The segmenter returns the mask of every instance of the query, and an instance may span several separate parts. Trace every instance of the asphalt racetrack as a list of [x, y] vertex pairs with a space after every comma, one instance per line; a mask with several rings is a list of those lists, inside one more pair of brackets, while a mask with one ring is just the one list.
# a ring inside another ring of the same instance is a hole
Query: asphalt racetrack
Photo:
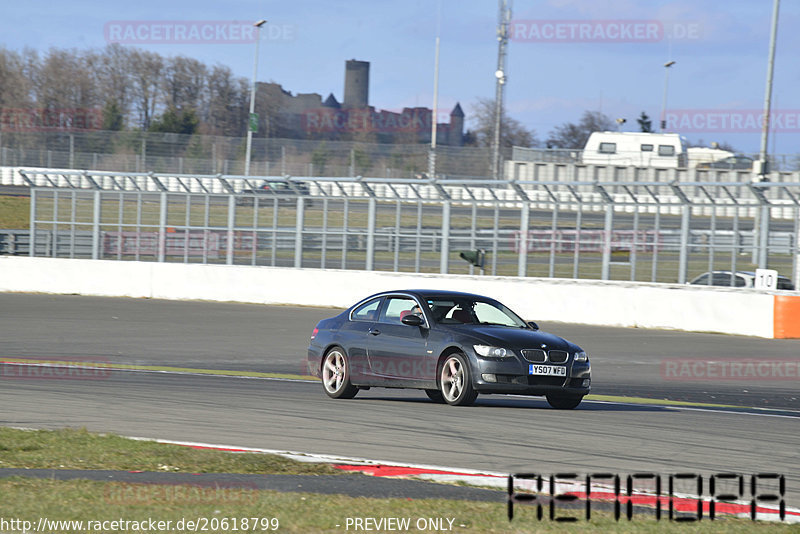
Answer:
[[[706, 476], [718, 473], [777, 473], [786, 475], [786, 505], [800, 507], [800, 379], [706, 380], [674, 380], [664, 375], [664, 362], [674, 358], [703, 360], [746, 359], [800, 360], [800, 340], [768, 340], [747, 337], [558, 324], [536, 317], [542, 329], [567, 337], [588, 351], [593, 367], [593, 392], [600, 400], [587, 400], [575, 411], [552, 410], [541, 397], [480, 396], [475, 406], [458, 408], [430, 403], [422, 392], [381, 389], [360, 392], [354, 400], [329, 400], [318, 382], [139, 370], [110, 371], [85, 378], [27, 373], [24, 366], [0, 365], [0, 425], [39, 428], [81, 427], [126, 435], [314, 453], [502, 472], [577, 473], [695, 473]], [[318, 320], [338, 312], [330, 309], [219, 303], [18, 294], [0, 294], [0, 360], [62, 359], [138, 366], [297, 374], [304, 372], [308, 336]], [[607, 396], [628, 396], [690, 402], [688, 406], [666, 403], [620, 402]], [[740, 408], [704, 406], [700, 404], [734, 405]]]

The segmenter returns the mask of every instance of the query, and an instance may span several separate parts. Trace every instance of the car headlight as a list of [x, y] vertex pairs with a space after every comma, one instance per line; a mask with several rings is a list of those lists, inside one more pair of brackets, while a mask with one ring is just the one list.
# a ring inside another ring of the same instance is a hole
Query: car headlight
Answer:
[[579, 351], [575, 353], [574, 357], [574, 361], [577, 362], [583, 362], [588, 361], [588, 356], [586, 352], [584, 351]]
[[484, 357], [492, 357], [499, 358], [512, 357], [513, 355], [512, 351], [501, 347], [497, 347], [484, 345], [474, 345], [474, 349], [477, 354]]

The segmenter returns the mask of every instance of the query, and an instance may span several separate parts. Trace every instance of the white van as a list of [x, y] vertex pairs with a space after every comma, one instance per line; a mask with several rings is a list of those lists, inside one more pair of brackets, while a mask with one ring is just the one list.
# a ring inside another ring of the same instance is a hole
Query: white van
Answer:
[[605, 132], [595, 132], [591, 134], [583, 150], [581, 159], [584, 164], [670, 168], [687, 167], [686, 139], [675, 133], [612, 132]]

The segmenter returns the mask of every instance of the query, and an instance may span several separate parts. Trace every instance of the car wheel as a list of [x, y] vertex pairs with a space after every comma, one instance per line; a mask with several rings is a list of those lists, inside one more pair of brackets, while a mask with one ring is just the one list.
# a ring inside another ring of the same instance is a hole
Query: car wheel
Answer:
[[446, 358], [441, 368], [440, 373], [439, 385], [442, 396], [445, 402], [451, 405], [457, 406], [468, 405], [473, 403], [477, 397], [477, 393], [473, 388], [469, 366], [467, 361], [464, 355], [460, 353], [454, 353]]
[[430, 400], [436, 403], [445, 403], [443, 395], [441, 391], [434, 389], [428, 389], [424, 391]]
[[583, 395], [547, 395], [546, 398], [551, 407], [558, 409], [568, 410], [576, 408], [581, 402], [583, 398]]
[[341, 348], [335, 347], [328, 352], [324, 359], [322, 367], [322, 381], [324, 389], [327, 395], [333, 398], [346, 399], [351, 399], [357, 394], [358, 390], [350, 381], [350, 369], [347, 357]]

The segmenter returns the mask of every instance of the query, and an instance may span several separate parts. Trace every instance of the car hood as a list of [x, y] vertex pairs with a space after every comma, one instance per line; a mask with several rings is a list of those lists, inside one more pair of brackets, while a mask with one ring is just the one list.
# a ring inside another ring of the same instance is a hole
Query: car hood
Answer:
[[559, 336], [540, 331], [507, 327], [488, 326], [471, 326], [457, 327], [461, 332], [468, 331], [469, 337], [473, 338], [475, 343], [479, 343], [512, 348], [541, 348], [561, 350], [569, 350], [575, 346]]

